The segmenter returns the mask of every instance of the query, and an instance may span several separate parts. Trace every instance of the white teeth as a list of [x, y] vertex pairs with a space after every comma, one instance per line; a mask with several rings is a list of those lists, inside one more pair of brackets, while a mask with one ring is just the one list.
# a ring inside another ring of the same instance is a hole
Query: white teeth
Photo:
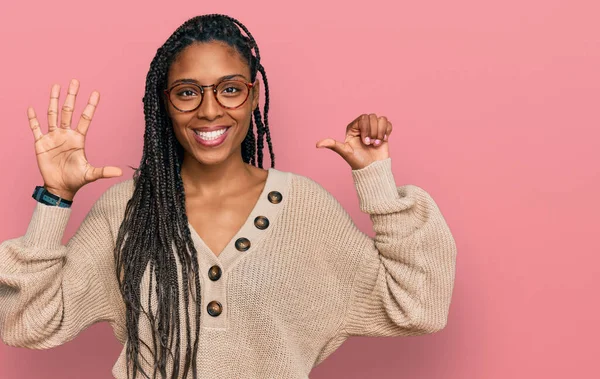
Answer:
[[201, 139], [209, 141], [217, 138], [223, 134], [224, 134], [227, 129], [226, 128], [218, 130], [209, 132], [202, 132], [195, 130], [194, 131], [196, 135], [200, 136]]

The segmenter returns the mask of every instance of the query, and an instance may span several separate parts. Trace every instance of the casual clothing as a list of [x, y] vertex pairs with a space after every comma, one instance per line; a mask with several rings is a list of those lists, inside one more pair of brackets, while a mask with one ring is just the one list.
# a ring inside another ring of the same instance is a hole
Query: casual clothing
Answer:
[[[427, 192], [414, 185], [396, 186], [391, 167], [391, 157], [352, 172], [361, 211], [370, 214], [376, 236], [372, 238], [359, 230], [339, 202], [318, 183], [304, 176], [270, 168], [262, 194], [242, 227], [218, 256], [214, 255], [190, 225], [190, 231], [199, 256], [202, 308], [198, 357], [198, 378], [272, 378], [306, 379], [311, 370], [333, 352], [350, 336], [400, 336], [430, 333], [440, 330], [446, 325], [454, 282], [456, 251], [455, 241], [437, 205]], [[39, 349], [51, 348], [70, 340], [95, 322], [108, 321], [121, 344], [126, 344], [125, 307], [115, 274], [114, 251], [116, 240], [127, 202], [133, 194], [133, 178], [112, 186], [97, 200], [72, 238], [63, 246], [61, 240], [72, 210], [37, 203], [26, 235], [0, 243], [0, 337], [7, 345]], [[127, 378], [125, 347], [111, 372], [116, 379]], [[139, 337], [152, 347], [151, 329], [147, 317], [140, 314]], [[180, 298], [182, 334], [182, 364], [185, 351], [185, 324], [183, 294]], [[142, 280], [142, 304], [148, 304], [149, 273], [148, 269]], [[220, 315], [210, 316], [206, 304], [217, 300], [221, 306]], [[219, 279], [209, 280], [209, 271], [215, 265], [223, 271]], [[241, 252], [236, 240], [247, 237], [250, 248]], [[257, 215], [268, 219], [268, 227], [256, 221]], [[145, 357], [151, 360], [151, 354], [142, 348]], [[196, 321], [191, 319], [192, 339]]]

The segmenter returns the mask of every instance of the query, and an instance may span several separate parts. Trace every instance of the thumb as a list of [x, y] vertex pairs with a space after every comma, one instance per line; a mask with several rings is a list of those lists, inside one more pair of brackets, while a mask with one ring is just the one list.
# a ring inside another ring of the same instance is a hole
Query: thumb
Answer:
[[104, 178], [110, 178], [115, 177], [122, 176], [122, 170], [118, 167], [110, 166], [106, 166], [104, 167], [103, 168]]
[[316, 147], [319, 148], [328, 148], [339, 154], [340, 156], [344, 156], [344, 144], [331, 138], [327, 138], [321, 140], [316, 143]]
[[90, 165], [90, 169], [86, 175], [86, 179], [91, 182], [99, 179], [117, 177], [122, 175], [122, 171], [119, 167], [107, 166], [98, 168]]

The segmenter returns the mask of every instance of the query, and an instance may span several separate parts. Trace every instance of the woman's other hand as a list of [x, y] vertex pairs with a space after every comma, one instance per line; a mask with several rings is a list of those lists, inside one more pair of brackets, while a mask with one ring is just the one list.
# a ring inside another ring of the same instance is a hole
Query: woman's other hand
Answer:
[[332, 150], [339, 154], [349, 164], [354, 171], [365, 167], [377, 160], [382, 160], [389, 157], [388, 145], [389, 137], [392, 131], [392, 125], [385, 116], [378, 116], [374, 114], [362, 114], [350, 123], [346, 128], [346, 135], [343, 143], [331, 138], [324, 139], [317, 142], [316, 147], [320, 148], [324, 147]]
[[68, 200], [72, 200], [78, 190], [86, 184], [100, 179], [121, 176], [122, 172], [120, 168], [111, 166], [95, 167], [90, 164], [85, 155], [85, 140], [88, 129], [99, 101], [99, 95], [98, 91], [93, 91], [75, 129], [71, 128], [71, 120], [75, 105], [76, 96], [79, 89], [79, 81], [72, 78], [61, 113], [60, 126], [58, 122], [58, 106], [60, 91], [60, 85], [56, 84], [52, 86], [48, 111], [48, 132], [44, 135], [32, 106], [27, 109], [29, 124], [34, 136], [37, 162], [44, 182], [44, 186], [49, 192]]

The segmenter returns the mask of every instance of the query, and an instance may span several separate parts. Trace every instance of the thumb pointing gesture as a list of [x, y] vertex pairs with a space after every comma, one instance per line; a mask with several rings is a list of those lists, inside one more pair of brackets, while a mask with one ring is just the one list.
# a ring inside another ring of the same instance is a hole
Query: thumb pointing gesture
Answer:
[[346, 129], [346, 135], [343, 143], [332, 138], [326, 138], [321, 140], [316, 143], [316, 148], [327, 148], [335, 152], [339, 155], [350, 165], [353, 170], [361, 169], [378, 160], [382, 160], [389, 157], [388, 143], [389, 137], [392, 131], [392, 124], [383, 116], [378, 117], [374, 114], [363, 114], [358, 117], [349, 124]]

